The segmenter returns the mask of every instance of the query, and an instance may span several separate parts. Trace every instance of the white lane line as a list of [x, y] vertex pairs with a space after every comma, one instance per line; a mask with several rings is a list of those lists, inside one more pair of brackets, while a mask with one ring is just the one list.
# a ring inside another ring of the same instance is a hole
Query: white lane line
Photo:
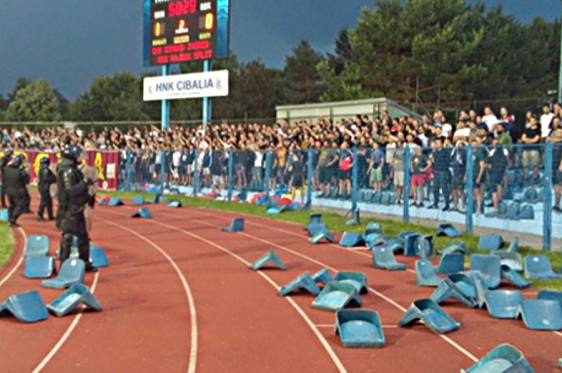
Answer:
[[[80, 320], [83, 314], [84, 307], [82, 307], [79, 312], [74, 318], [72, 322], [56, 344], [39, 364], [33, 371], [33, 373], [38, 373], [44, 368], [60, 349], [63, 345], [68, 339]], [[92, 294], [94, 293], [98, 282], [100, 272], [97, 272], [94, 277], [92, 286], [90, 290]]]
[[[335, 328], [335, 325], [333, 324], [316, 324], [315, 326], [318, 328]], [[398, 328], [398, 326], [396, 325], [382, 325], [382, 328], [386, 329], [393, 328]]]
[[[284, 298], [290, 303], [303, 319], [305, 322], [311, 329], [325, 349], [340, 373], [347, 373], [346, 369], [338, 357], [319, 330], [315, 326], [303, 310], [289, 297]], [[151, 219], [150, 223], [176, 230], [203, 242], [220, 250], [228, 254], [241, 262], [247, 266], [251, 266], [251, 263], [250, 263], [235, 253], [225, 248], [224, 247], [202, 237], [180, 228], [167, 224], [152, 220]], [[256, 272], [269, 283], [279, 292], [280, 287], [272, 279], [261, 271]], [[107, 211], [113, 214], [120, 215], [124, 215], [115, 212]]]
[[[291, 253], [295, 255], [329, 269], [335, 272], [339, 271], [335, 268], [315, 259], [270, 241], [265, 240], [243, 232], [238, 232], [237, 234], [247, 237], [259, 242], [276, 247], [280, 249]], [[474, 362], [478, 362], [478, 359], [468, 351], [457, 343], [452, 340], [447, 336], [439, 334], [438, 336], [455, 348]], [[396, 302], [383, 294], [378, 292], [372, 288], [369, 288], [370, 291], [402, 311], [402, 312], [406, 312], [407, 310]], [[208, 226], [217, 227], [215, 225], [199, 220], [197, 222]], [[179, 216], [166, 213], [161, 213], [161, 215], [173, 217], [177, 218]], [[274, 229], [269, 227], [264, 226], [265, 228]], [[208, 216], [210, 214], [202, 214]], [[289, 231], [285, 232], [289, 234]]]
[[22, 263], [24, 259], [23, 253], [24, 253], [27, 241], [27, 236], [24, 230], [20, 227], [18, 229], [20, 232], [24, 239], [22, 253], [18, 260], [14, 266], [6, 275], [1, 281], [0, 279], [0, 286], [1, 286], [11, 278], [11, 277], [20, 266]]
[[189, 358], [188, 373], [194, 373], [196, 369], [198, 346], [198, 331], [197, 318], [194, 298], [188, 283], [183, 273], [173, 259], [168, 255], [166, 251], [152, 241], [136, 231], [110, 221], [97, 218], [106, 223], [127, 231], [150, 245], [161, 253], [168, 261], [174, 269], [181, 281], [189, 303], [191, 328], [191, 345]]

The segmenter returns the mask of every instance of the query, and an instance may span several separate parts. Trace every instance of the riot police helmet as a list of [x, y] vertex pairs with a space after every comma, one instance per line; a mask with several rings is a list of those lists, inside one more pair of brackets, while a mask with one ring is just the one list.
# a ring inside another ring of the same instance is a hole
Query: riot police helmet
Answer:
[[68, 159], [78, 162], [79, 158], [83, 155], [83, 151], [79, 146], [72, 144], [68, 144], [70, 145], [67, 145], [62, 153], [62, 157]]
[[48, 165], [46, 166], [50, 165], [50, 161], [49, 157], [48, 157], [45, 156], [40, 159], [40, 165]]

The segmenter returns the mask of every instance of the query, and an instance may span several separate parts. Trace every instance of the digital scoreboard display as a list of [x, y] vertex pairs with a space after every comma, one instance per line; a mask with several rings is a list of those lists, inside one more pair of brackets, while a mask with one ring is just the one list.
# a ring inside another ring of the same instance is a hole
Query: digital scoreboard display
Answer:
[[145, 0], [144, 7], [144, 66], [155, 66], [228, 57], [229, 43], [229, 32], [230, 0]]

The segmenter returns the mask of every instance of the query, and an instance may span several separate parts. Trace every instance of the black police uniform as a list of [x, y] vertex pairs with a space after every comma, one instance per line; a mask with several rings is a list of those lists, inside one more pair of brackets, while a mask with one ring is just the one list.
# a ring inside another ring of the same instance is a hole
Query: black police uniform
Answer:
[[9, 223], [11, 227], [17, 227], [17, 220], [23, 212], [25, 208], [25, 200], [24, 198], [26, 186], [26, 174], [21, 168], [21, 163], [14, 160], [8, 164], [4, 171], [3, 178], [3, 182], [5, 187], [5, 191], [8, 197], [9, 207], [8, 209]]
[[89, 260], [89, 247], [90, 239], [87, 231], [84, 213], [84, 208], [90, 199], [88, 192], [88, 185], [84, 180], [82, 172], [78, 168], [77, 160], [80, 150], [71, 146], [63, 152], [63, 158], [58, 166], [58, 173], [57, 178], [59, 209], [62, 209], [62, 217], [60, 227], [62, 231], [60, 254], [61, 263], [70, 257], [73, 236], [77, 236], [79, 258], [86, 262], [86, 271], [96, 271]]
[[38, 220], [43, 221], [43, 215], [45, 208], [47, 211], [49, 221], [50, 220], [54, 220], [53, 209], [53, 203], [50, 191], [50, 186], [57, 181], [56, 177], [50, 169], [48, 164], [41, 164], [38, 174], [39, 178], [38, 184], [38, 188], [40, 195], [41, 200], [38, 212]]
[[31, 208], [30, 210], [31, 202], [31, 197], [27, 186], [29, 185], [30, 181], [30, 176], [27, 172], [27, 167], [23, 166], [22, 164], [21, 168], [24, 175], [25, 186], [24, 189], [24, 212], [22, 213], [28, 214], [32, 213]]
[[2, 175], [2, 185], [0, 189], [1, 205], [2, 208], [6, 208], [7, 204], [6, 203], [6, 189], [4, 184], [3, 177], [5, 169], [10, 161], [12, 160], [12, 155], [14, 154], [10, 151], [7, 151], [4, 156], [0, 159], [0, 171]]

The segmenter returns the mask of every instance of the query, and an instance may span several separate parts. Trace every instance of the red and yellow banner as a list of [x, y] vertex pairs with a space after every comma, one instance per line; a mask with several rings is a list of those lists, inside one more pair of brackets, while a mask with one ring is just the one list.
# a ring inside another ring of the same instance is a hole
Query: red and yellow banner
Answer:
[[[98, 171], [98, 189], [107, 190], [117, 190], [118, 186], [119, 164], [119, 159], [120, 153], [117, 151], [108, 151], [86, 150], [87, 158], [86, 163], [91, 166], [95, 167]], [[56, 164], [61, 158], [60, 152], [45, 152], [34, 150], [15, 150], [14, 155], [23, 154], [26, 160], [25, 162], [31, 166], [29, 171], [31, 179], [31, 184], [37, 185], [37, 177], [40, 166], [40, 159], [46, 157], [50, 159], [51, 164]], [[0, 157], [4, 156], [4, 151], [0, 151]]]

